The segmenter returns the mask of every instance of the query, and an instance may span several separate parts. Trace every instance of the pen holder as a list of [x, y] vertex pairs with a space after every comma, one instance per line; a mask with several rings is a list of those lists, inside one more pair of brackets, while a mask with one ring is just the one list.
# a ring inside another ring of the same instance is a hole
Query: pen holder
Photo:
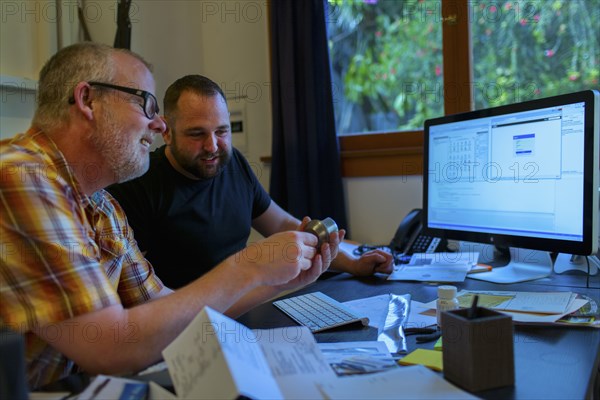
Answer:
[[470, 391], [477, 391], [505, 386], [514, 385], [514, 369], [513, 326], [511, 317], [489, 309], [478, 307], [474, 318], [469, 318], [470, 309], [461, 309], [441, 312], [442, 326], [443, 370], [446, 379]]

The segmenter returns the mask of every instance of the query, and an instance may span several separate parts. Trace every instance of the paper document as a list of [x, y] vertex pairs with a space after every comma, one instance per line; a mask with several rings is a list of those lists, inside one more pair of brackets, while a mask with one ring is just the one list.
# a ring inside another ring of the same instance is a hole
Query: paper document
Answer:
[[575, 299], [576, 295], [571, 292], [523, 292], [501, 291], [462, 291], [457, 294], [458, 301], [461, 307], [469, 307], [472, 302], [474, 294], [478, 294], [481, 306], [504, 311], [511, 311], [550, 314], [561, 314], [565, 313], [570, 303]]
[[364, 342], [349, 342], [319, 343], [318, 345], [324, 358], [333, 370], [339, 376], [343, 376], [374, 373], [384, 371], [393, 368], [398, 368], [398, 365], [391, 355], [386, 346], [383, 342], [375, 341], [366, 341]]
[[322, 398], [313, 381], [337, 377], [323, 358], [309, 329], [302, 326], [296, 326], [266, 330], [252, 330], [206, 306], [188, 326], [162, 353], [179, 399], [203, 399], [226, 398], [233, 399], [243, 396], [257, 399], [270, 398]]
[[[474, 295], [478, 294], [478, 306], [493, 309], [500, 311], [513, 311], [523, 313], [552, 314], [557, 315], [567, 313], [572, 303], [576, 298], [576, 294], [572, 292], [527, 292], [505, 291], [470, 291], [462, 290], [457, 295], [460, 307], [465, 308], [469, 307], [472, 303]], [[429, 308], [436, 309], [436, 304], [435, 300], [425, 304]]]
[[478, 261], [479, 252], [459, 252], [455, 253], [441, 252], [439, 253], [417, 253], [412, 256], [409, 263], [395, 266], [393, 272], [389, 275], [388, 280], [412, 281], [439, 282], [463, 282], [467, 274]]
[[368, 317], [370, 326], [377, 328], [383, 328], [385, 323], [390, 299], [390, 294], [385, 294], [366, 298], [358, 299], [345, 302], [343, 304], [348, 307], [358, 315]]
[[393, 369], [389, 371], [370, 375], [360, 375], [341, 379], [334, 381], [323, 382], [318, 384], [323, 393], [331, 400], [342, 399], [346, 400], [353, 399], [439, 399], [447, 400], [454, 399], [476, 399], [478, 398], [456, 387], [444, 379], [438, 374], [420, 365]]

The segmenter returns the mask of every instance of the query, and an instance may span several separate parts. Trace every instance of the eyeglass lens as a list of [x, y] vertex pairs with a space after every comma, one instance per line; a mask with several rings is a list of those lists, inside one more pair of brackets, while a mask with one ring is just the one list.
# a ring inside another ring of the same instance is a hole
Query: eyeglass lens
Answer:
[[156, 98], [151, 94], [149, 93], [145, 96], [144, 101], [145, 99], [144, 106], [144, 111], [146, 115], [149, 119], [153, 119], [155, 116], [159, 111], [159, 110]]

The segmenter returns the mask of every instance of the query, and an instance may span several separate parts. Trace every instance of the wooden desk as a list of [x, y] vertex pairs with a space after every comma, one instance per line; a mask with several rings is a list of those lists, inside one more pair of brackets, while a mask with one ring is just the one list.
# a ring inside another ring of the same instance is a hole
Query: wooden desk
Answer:
[[[478, 392], [477, 396], [492, 399], [589, 399], [599, 397], [600, 330], [587, 328], [515, 326], [514, 344], [515, 358], [515, 386]], [[428, 302], [437, 298], [436, 285], [390, 281], [381, 276], [358, 279], [346, 274], [338, 274], [323, 278], [290, 296], [316, 291], [320, 291], [341, 302], [388, 293], [411, 294], [413, 300]], [[547, 279], [526, 283], [507, 285], [500, 285], [468, 279], [463, 283], [456, 284], [457, 289], [539, 291], [571, 291], [587, 295], [599, 301], [600, 293], [597, 277], [592, 280], [590, 289], [585, 288], [585, 277], [573, 275], [553, 275]], [[268, 302], [239, 317], [238, 321], [251, 328], [263, 329], [294, 325], [293, 321]], [[339, 328], [333, 331], [314, 334], [317, 342], [331, 342], [377, 340], [377, 329], [370, 327]], [[416, 344], [414, 336], [407, 336], [409, 352], [418, 347], [433, 348], [434, 343]]]

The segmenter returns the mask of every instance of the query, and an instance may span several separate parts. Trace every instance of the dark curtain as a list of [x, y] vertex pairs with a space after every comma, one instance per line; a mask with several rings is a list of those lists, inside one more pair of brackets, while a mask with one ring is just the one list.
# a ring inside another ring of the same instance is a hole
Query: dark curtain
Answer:
[[271, 26], [273, 125], [272, 166], [270, 185], [270, 194], [275, 201], [294, 216], [301, 218], [306, 215], [314, 219], [334, 218], [340, 228], [347, 228], [347, 223], [340, 166], [340, 158], [334, 118], [332, 88], [326, 29], [327, 0], [272, 0], [271, 5]]
[[131, 4], [131, 0], [117, 0], [117, 29], [115, 37], [114, 46], [112, 47], [117, 48], [130, 49], [131, 35], [131, 22], [129, 16], [129, 12]]

